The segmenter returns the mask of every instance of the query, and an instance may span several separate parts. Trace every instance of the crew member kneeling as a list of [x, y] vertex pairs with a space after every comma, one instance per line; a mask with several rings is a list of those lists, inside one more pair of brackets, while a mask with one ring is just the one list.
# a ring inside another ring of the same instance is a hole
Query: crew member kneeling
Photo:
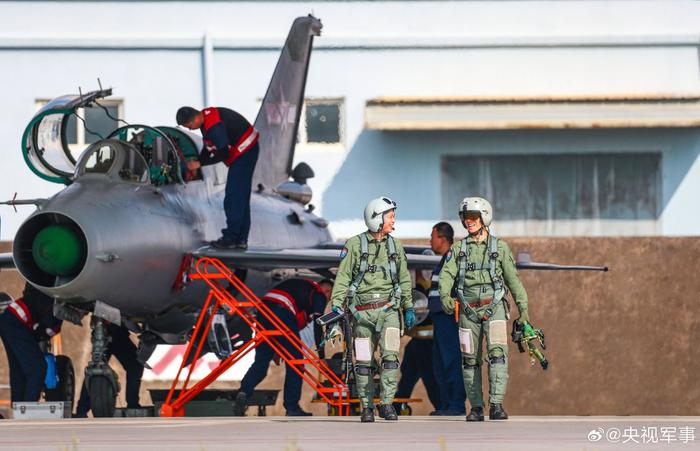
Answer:
[[53, 298], [44, 294], [29, 284], [25, 284], [23, 297], [11, 302], [0, 316], [0, 337], [4, 344], [9, 363], [11, 402], [35, 402], [39, 400], [44, 387], [47, 365], [44, 355], [39, 346], [39, 342], [50, 338], [60, 332], [62, 321], [57, 319], [53, 314]]
[[[319, 283], [308, 279], [295, 278], [284, 281], [277, 285], [261, 299], [272, 311], [278, 319], [282, 322], [294, 333], [299, 336], [301, 330], [323, 313], [330, 296], [332, 285], [331, 280], [324, 280]], [[239, 416], [245, 415], [248, 401], [251, 397], [256, 386], [265, 378], [270, 362], [275, 356], [274, 350], [265, 342], [256, 348], [254, 362], [241, 381], [241, 386], [234, 405], [234, 413]], [[283, 402], [287, 416], [308, 416], [312, 414], [302, 410], [299, 404], [302, 386], [302, 377], [287, 364], [285, 370], [284, 397]], [[285, 339], [279, 337], [279, 343], [293, 356], [299, 360], [303, 357], [298, 349]], [[265, 329], [275, 328], [263, 315], [257, 319]]]

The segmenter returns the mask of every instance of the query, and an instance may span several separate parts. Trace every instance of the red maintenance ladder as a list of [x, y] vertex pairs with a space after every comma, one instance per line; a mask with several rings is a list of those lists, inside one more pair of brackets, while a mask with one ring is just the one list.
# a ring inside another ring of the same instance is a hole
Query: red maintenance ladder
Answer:
[[[195, 262], [195, 274], [190, 275], [190, 279], [202, 279], [209, 285], [210, 290], [184, 354], [183, 361], [173, 382], [167, 397], [160, 410], [160, 415], [169, 417], [184, 416], [184, 406], [249, 352], [265, 342], [296, 372], [316, 391], [323, 400], [343, 414], [343, 406], [349, 406], [350, 394], [346, 384], [294, 333], [225, 265], [219, 259], [203, 257]], [[222, 306], [229, 315], [238, 314], [253, 330], [253, 338], [238, 348], [207, 376], [191, 387], [188, 386], [195, 362], [198, 360], [213, 318], [209, 312], [216, 312]], [[173, 398], [182, 371], [188, 361], [193, 362], [176, 399]], [[294, 357], [280, 342], [289, 341], [301, 354], [303, 358]], [[264, 328], [254, 315], [254, 309], [274, 326], [270, 329]], [[227, 291], [222, 284], [227, 282], [246, 300], [240, 301]], [[324, 379], [331, 386], [323, 386]], [[195, 347], [193, 358], [189, 359]]]

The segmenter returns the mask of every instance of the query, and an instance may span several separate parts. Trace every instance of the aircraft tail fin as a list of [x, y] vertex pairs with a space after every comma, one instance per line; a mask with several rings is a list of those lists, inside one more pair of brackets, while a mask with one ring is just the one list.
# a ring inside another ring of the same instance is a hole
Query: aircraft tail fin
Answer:
[[253, 180], [254, 190], [260, 182], [269, 190], [288, 180], [292, 167], [295, 146], [312, 46], [314, 36], [319, 36], [322, 26], [320, 20], [310, 15], [297, 18], [292, 25], [255, 122], [255, 127], [260, 133], [260, 152]]

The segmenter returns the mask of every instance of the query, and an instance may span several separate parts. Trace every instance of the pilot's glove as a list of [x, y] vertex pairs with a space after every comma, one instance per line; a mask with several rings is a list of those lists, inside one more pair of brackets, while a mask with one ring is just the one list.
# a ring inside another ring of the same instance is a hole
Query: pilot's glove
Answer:
[[415, 311], [413, 308], [409, 308], [405, 310], [404, 315], [405, 325], [406, 329], [411, 329], [414, 327], [416, 319], [415, 315]]
[[520, 315], [518, 319], [517, 318], [518, 323], [522, 324], [529, 323], [529, 318], [527, 309], [520, 311]]
[[444, 312], [445, 313], [449, 315], [453, 315], [455, 311], [456, 305], [455, 300], [453, 299], [449, 299], [447, 300], [443, 300], [442, 303], [442, 308]]

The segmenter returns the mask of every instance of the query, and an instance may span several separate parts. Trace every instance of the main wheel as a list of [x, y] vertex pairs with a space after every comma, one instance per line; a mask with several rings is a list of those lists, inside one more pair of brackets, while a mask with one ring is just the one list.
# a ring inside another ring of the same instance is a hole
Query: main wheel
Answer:
[[114, 416], [116, 403], [116, 394], [113, 385], [107, 377], [97, 375], [91, 377], [89, 392], [92, 413], [94, 418], [110, 418]]
[[58, 383], [55, 389], [45, 390], [45, 397], [46, 401], [61, 401], [74, 403], [75, 394], [75, 378], [74, 371], [71, 359], [66, 356], [60, 355], [55, 357], [56, 365], [56, 373], [58, 377]]

